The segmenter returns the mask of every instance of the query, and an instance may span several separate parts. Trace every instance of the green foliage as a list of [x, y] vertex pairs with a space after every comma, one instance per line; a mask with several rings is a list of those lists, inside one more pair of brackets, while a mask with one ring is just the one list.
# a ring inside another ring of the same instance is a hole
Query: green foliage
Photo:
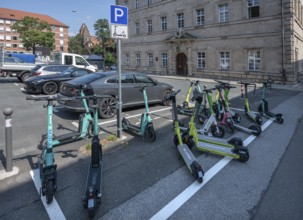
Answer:
[[109, 24], [107, 19], [100, 19], [94, 24], [94, 28], [96, 32], [96, 36], [100, 41], [101, 43], [101, 47], [99, 48], [93, 48], [101, 54], [102, 54], [105, 60], [105, 65], [111, 65], [115, 63], [116, 63], [115, 52], [116, 44], [114, 40], [110, 36], [110, 29]]
[[72, 37], [69, 38], [68, 49], [70, 53], [83, 54], [88, 54], [89, 52], [85, 46], [84, 45], [84, 39], [83, 35], [77, 34], [76, 36]]
[[40, 20], [36, 18], [26, 16], [23, 20], [15, 22], [12, 26], [12, 29], [16, 30], [20, 35], [20, 37], [22, 40], [23, 45], [26, 50], [32, 50], [33, 54], [35, 54], [35, 50], [36, 46], [47, 47], [53, 50], [55, 41], [54, 34], [51, 30], [51, 26], [46, 22]]

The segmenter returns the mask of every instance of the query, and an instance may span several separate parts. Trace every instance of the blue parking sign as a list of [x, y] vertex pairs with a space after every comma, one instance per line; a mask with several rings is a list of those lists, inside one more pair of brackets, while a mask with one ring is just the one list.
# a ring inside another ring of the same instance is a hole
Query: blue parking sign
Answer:
[[111, 24], [115, 24], [128, 25], [128, 8], [123, 6], [114, 5], [110, 5], [111, 14], [111, 18], [110, 22]]

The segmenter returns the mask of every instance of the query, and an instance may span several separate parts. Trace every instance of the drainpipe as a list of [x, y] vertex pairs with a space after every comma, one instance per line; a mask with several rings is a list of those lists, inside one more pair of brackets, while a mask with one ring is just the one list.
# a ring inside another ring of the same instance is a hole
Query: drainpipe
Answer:
[[281, 27], [282, 41], [282, 81], [284, 85], [286, 81], [286, 72], [284, 62], [284, 52], [285, 38], [284, 40], [285, 36], [284, 23], [284, 13], [283, 0], [281, 0], [281, 23], [282, 29]]

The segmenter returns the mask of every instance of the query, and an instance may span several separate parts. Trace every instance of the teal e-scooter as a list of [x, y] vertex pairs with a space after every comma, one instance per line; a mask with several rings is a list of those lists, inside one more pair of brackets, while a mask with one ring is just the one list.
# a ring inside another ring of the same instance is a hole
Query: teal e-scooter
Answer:
[[122, 126], [123, 130], [138, 135], [142, 136], [143, 140], [146, 140], [150, 142], [154, 142], [156, 139], [156, 135], [152, 121], [151, 117], [150, 116], [148, 103], [148, 99], [146, 91], [146, 87], [148, 86], [144, 86], [140, 87], [139, 91], [143, 93], [144, 102], [145, 106], [145, 111], [141, 116], [140, 126], [138, 126], [131, 124], [129, 120], [124, 117], [122, 120]]
[[[83, 104], [85, 111], [84, 113], [80, 114], [79, 118], [78, 127], [78, 131], [74, 131], [66, 134], [60, 135], [57, 136], [53, 134], [53, 143], [52, 141], [53, 147], [54, 147], [68, 143], [94, 136], [93, 135], [93, 119], [90, 112], [87, 101], [85, 97], [84, 91], [85, 87], [84, 85], [79, 84], [77, 87], [78, 91], [79, 89], [79, 94]], [[38, 145], [38, 149], [42, 149], [46, 146], [47, 140], [47, 134], [43, 134], [40, 142]], [[60, 103], [64, 103], [65, 101], [59, 98], [58, 102]]]
[[88, 214], [89, 218], [93, 218], [95, 216], [96, 210], [101, 205], [102, 187], [102, 174], [103, 168], [102, 149], [102, 145], [100, 142], [99, 136], [98, 115], [98, 110], [99, 106], [98, 103], [98, 99], [102, 97], [94, 95], [86, 98], [93, 99], [93, 106], [91, 106], [93, 113], [94, 124], [93, 129], [93, 137], [91, 141], [91, 159], [88, 171], [87, 179], [84, 194], [82, 200], [83, 207], [88, 210]]
[[[51, 204], [53, 200], [53, 196], [57, 189], [57, 166], [55, 163], [54, 153], [53, 146], [53, 124], [52, 122], [54, 101], [60, 100], [55, 96], [41, 97], [37, 97], [27, 96], [25, 100], [44, 101], [48, 102], [46, 106], [47, 108], [47, 134], [46, 145], [43, 146], [42, 150], [41, 155], [38, 156], [38, 165], [40, 177], [41, 185], [40, 193], [44, 196], [46, 196], [46, 203]], [[70, 98], [62, 98], [61, 101], [67, 101], [73, 100]]]
[[277, 114], [273, 113], [270, 111], [269, 110], [268, 102], [265, 98], [265, 96], [267, 88], [269, 88], [269, 90], [271, 90], [271, 86], [272, 82], [269, 80], [261, 82], [263, 83], [262, 98], [261, 103], [258, 108], [259, 113], [263, 116], [268, 116], [266, 117], [271, 118], [278, 123], [281, 124], [284, 122], [283, 114], [279, 113]]

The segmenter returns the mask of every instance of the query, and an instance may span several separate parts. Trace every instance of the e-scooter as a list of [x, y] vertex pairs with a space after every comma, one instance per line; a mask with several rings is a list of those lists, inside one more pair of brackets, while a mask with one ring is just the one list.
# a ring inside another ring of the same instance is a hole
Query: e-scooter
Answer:
[[204, 182], [203, 181], [204, 172], [200, 164], [186, 144], [184, 144], [181, 136], [180, 127], [178, 119], [177, 107], [176, 102], [176, 96], [181, 90], [176, 91], [178, 92], [172, 92], [167, 98], [167, 100], [172, 100], [172, 114], [174, 126], [175, 131], [174, 142], [187, 167], [195, 179], [200, 183]]
[[[92, 136], [93, 130], [93, 119], [89, 110], [88, 103], [87, 105], [87, 100], [85, 99], [85, 95], [83, 91], [84, 87], [83, 85], [79, 84], [77, 87], [79, 90], [80, 97], [83, 97], [82, 100], [83, 105], [85, 109], [85, 113], [80, 114], [79, 118], [79, 122], [78, 131], [76, 131], [69, 133], [57, 136], [54, 135], [52, 145], [53, 143], [53, 147], [80, 140], [81, 139], [87, 138]], [[47, 135], [43, 134], [40, 142], [38, 145], [38, 149], [42, 150], [46, 145], [47, 139]], [[59, 100], [59, 102], [65, 102], [60, 100]]]
[[220, 81], [217, 81], [220, 83], [219, 86], [222, 86], [224, 90], [224, 99], [222, 96], [222, 90], [219, 91], [220, 100], [220, 104], [224, 110], [225, 111], [229, 112], [230, 115], [233, 122], [233, 128], [243, 132], [257, 136], [259, 136], [262, 132], [261, 126], [255, 123], [251, 123], [248, 127], [246, 127], [240, 125], [241, 119], [240, 115], [237, 113], [232, 112], [229, 105], [229, 97], [228, 99], [229, 93], [231, 88], [237, 88], [233, 86], [232, 86], [228, 83]]
[[[46, 196], [46, 203], [48, 204], [52, 203], [54, 194], [57, 189], [57, 166], [55, 163], [53, 147], [53, 125], [52, 121], [54, 101], [58, 101], [58, 98], [54, 96], [42, 97], [35, 97], [27, 96], [25, 100], [43, 101], [47, 101], [47, 114], [48, 114], [47, 119], [47, 139], [46, 144], [43, 148], [41, 153], [38, 157], [38, 163], [39, 171], [40, 175], [41, 185], [40, 193], [44, 196]], [[61, 100], [69, 101], [73, 99], [67, 98], [62, 98]]]
[[[256, 123], [261, 126], [261, 125], [263, 121], [261, 115], [256, 113], [251, 112], [249, 103], [248, 98], [248, 86], [250, 85], [254, 86], [254, 94], [256, 89], [256, 85], [257, 84], [248, 82], [241, 81], [237, 83], [240, 84], [241, 84], [241, 95], [242, 99], [244, 96], [244, 104], [245, 113], [248, 117], [249, 118]], [[243, 93], [243, 85], [244, 87], [244, 94]], [[244, 95], [245, 93], [245, 98]]]
[[[210, 129], [212, 135], [215, 137], [223, 138], [225, 134], [225, 132], [224, 130], [217, 122], [215, 113], [211, 107], [209, 109], [210, 113], [210, 117], [206, 120], [202, 128], [196, 131], [199, 133], [207, 136]], [[216, 90], [216, 88], [206, 89], [206, 86], [204, 86], [204, 90], [203, 90], [206, 95], [207, 101], [208, 99], [209, 106], [213, 106], [213, 103], [211, 94], [213, 90]], [[202, 94], [197, 90], [195, 90], [195, 93]], [[201, 108], [202, 101], [199, 105], [199, 108]], [[201, 100], [203, 100], [203, 96], [201, 96]], [[196, 114], [196, 111], [193, 113]], [[197, 108], [196, 106], [195, 110]]]
[[205, 136], [198, 133], [196, 128], [195, 121], [196, 114], [198, 113], [197, 109], [199, 109], [203, 99], [203, 95], [201, 93], [195, 95], [196, 102], [197, 106], [194, 115], [189, 123], [189, 132], [187, 131], [182, 134], [183, 142], [187, 144], [190, 149], [194, 146], [201, 151], [224, 156], [229, 156], [238, 160], [242, 162], [246, 162], [249, 158], [249, 153], [247, 148], [243, 146], [243, 140], [237, 137], [234, 137], [230, 139], [219, 139], [212, 137]]
[[[200, 82], [199, 80], [193, 81], [186, 79], [186, 80], [190, 82], [190, 85], [187, 91], [187, 93], [185, 101], [182, 104], [184, 105], [177, 105], [177, 110], [178, 114], [189, 115], [187, 116], [192, 116], [194, 112], [195, 106], [191, 106], [190, 103], [190, 95], [192, 94], [193, 90], [193, 86], [196, 86], [196, 88], [200, 93], [201, 91]], [[204, 105], [201, 105], [201, 109], [200, 109], [198, 117], [198, 121], [202, 124], [203, 124], [206, 118], [209, 118], [211, 113], [210, 112], [208, 108], [206, 108], [206, 99]]]
[[276, 114], [269, 111], [268, 102], [265, 98], [266, 90], [266, 88], [270, 88], [268, 89], [271, 90], [271, 86], [272, 82], [269, 80], [265, 81], [263, 81], [263, 87], [262, 98], [261, 103], [258, 108], [258, 112], [263, 116], [266, 116], [273, 119], [280, 124], [282, 124], [284, 121], [283, 114], [280, 113]]
[[148, 141], [153, 142], [156, 140], [156, 134], [154, 130], [153, 124], [151, 119], [149, 111], [148, 100], [147, 96], [146, 89], [147, 86], [143, 86], [141, 87], [140, 87], [139, 91], [143, 93], [144, 100], [145, 106], [146, 111], [141, 115], [141, 119], [140, 126], [138, 126], [131, 124], [129, 120], [125, 118], [122, 119], [122, 128], [126, 131], [142, 136], [143, 139]]
[[91, 161], [89, 167], [87, 178], [84, 195], [82, 201], [83, 207], [88, 210], [89, 219], [95, 216], [96, 209], [101, 205], [102, 187], [102, 173], [103, 167], [102, 150], [102, 146], [100, 142], [99, 136], [98, 115], [98, 99], [102, 97], [94, 95], [92, 96], [88, 96], [89, 99], [93, 99], [93, 106], [91, 106], [93, 110], [94, 127], [93, 131], [93, 137], [91, 141]]

